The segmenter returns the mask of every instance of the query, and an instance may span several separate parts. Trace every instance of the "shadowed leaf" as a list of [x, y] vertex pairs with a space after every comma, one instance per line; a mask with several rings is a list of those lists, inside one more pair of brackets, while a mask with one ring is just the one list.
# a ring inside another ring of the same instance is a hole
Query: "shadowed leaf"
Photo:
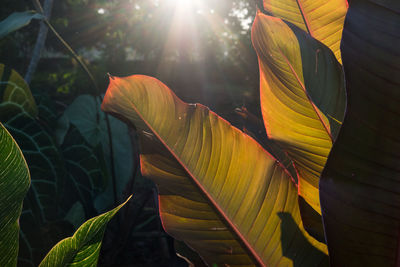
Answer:
[[[109, 142], [105, 115], [100, 109], [100, 101], [95, 97], [88, 95], [80, 95], [65, 111], [64, 116], [77, 128], [88, 144], [94, 147], [101, 146], [104, 152], [104, 156], [110, 174], [111, 172]], [[112, 137], [114, 161], [115, 165], [115, 174], [118, 178], [116, 187], [118, 196], [120, 196], [127, 183], [131, 177], [133, 169], [133, 158], [131, 141], [128, 132], [128, 127], [115, 118], [109, 118]], [[96, 198], [94, 205], [98, 211], [103, 211], [113, 203], [113, 193], [111, 179], [110, 179], [105, 191]]]
[[331, 258], [331, 266], [399, 266], [400, 252], [400, 215], [399, 211], [400, 203], [400, 160], [400, 65], [400, 3], [396, 0], [352, 0], [346, 18], [341, 45], [348, 97], [348, 106], [342, 129], [332, 150], [320, 180], [320, 196], [327, 240]]
[[8, 16], [7, 18], [0, 22], [0, 39], [4, 37], [8, 34], [21, 28], [28, 25], [31, 21], [33, 19], [44, 19], [43, 15], [36, 13], [35, 11], [29, 10], [30, 11], [20, 12], [15, 12]]

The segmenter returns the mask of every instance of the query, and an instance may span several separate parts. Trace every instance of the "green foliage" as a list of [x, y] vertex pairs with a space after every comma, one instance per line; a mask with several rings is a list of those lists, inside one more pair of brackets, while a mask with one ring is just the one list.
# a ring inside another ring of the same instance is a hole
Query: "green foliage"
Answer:
[[[341, 49], [339, 45], [348, 4], [346, 0], [263, 0], [253, 26], [252, 39], [259, 60], [261, 110], [268, 138], [261, 142], [266, 151], [249, 136], [259, 138], [244, 126], [243, 133], [201, 105], [186, 105], [160, 82], [147, 76], [113, 78], [102, 105], [108, 112], [134, 124], [141, 139], [141, 171], [158, 183], [160, 217], [167, 232], [181, 241], [177, 250], [201, 265], [203, 260], [211, 265], [224, 264], [311, 266], [327, 266], [328, 256], [332, 266], [397, 266], [399, 255], [399, 232], [397, 175], [398, 171], [399, 80], [400, 74], [395, 63], [398, 58], [399, 8], [396, 0], [352, 0], [345, 24]], [[131, 190], [136, 173], [131, 139], [133, 135], [124, 124], [113, 118], [107, 126], [105, 114], [99, 109], [102, 97], [85, 95], [74, 96], [87, 90], [72, 61], [72, 71], [60, 73], [53, 69], [36, 81], [51, 85], [52, 98], [42, 92], [33, 97], [28, 86], [17, 72], [0, 64], [0, 120], [5, 125], [0, 127], [0, 177], [0, 266], [14, 266], [17, 260], [18, 242], [18, 216], [20, 216], [20, 248], [18, 259], [20, 264], [36, 266], [55, 242], [67, 236], [87, 218], [94, 216], [116, 203], [123, 193]], [[180, 8], [167, 1], [98, 1], [94, 7], [86, 0], [64, 1], [54, 21], [86, 54], [88, 64], [97, 61], [99, 73], [110, 68], [126, 74], [123, 64], [130, 60], [157, 63], [156, 74], [174, 81], [176, 74], [191, 62], [199, 62], [203, 69], [221, 61], [240, 69], [245, 81], [255, 74], [255, 58], [247, 51], [250, 41], [247, 29], [240, 24], [239, 16], [247, 17], [253, 8], [245, 1], [219, 1], [203, 0], [209, 14], [191, 7], [183, 11], [190, 15], [177, 22], [165, 13], [179, 13]], [[74, 235], [59, 242], [47, 255], [39, 266], [97, 265], [106, 224], [126, 202], [113, 210], [91, 219], [78, 228]], [[0, 23], [0, 38], [42, 17], [33, 11], [12, 14]], [[130, 222], [122, 228], [126, 234], [154, 221], [154, 214], [136, 226]], [[21, 207], [29, 182], [29, 174], [24, 158], [6, 128], [18, 142], [29, 166], [32, 186]], [[342, 56], [348, 97], [346, 117], [342, 67]], [[244, 106], [237, 112], [248, 121], [251, 115]], [[0, 47], [19, 36], [15, 33], [0, 41]], [[56, 106], [53, 101], [55, 95], [69, 97]], [[116, 245], [126, 245], [127, 237], [120, 237]], [[208, 39], [202, 48], [195, 37]], [[77, 29], [82, 29], [83, 38], [76, 38]], [[203, 82], [206, 73], [204, 69], [198, 76]], [[239, 6], [244, 13], [234, 15]], [[194, 74], [186, 82], [192, 86]], [[110, 179], [109, 173], [115, 174], [117, 181]], [[194, 28], [195, 23], [210, 26]], [[115, 261], [120, 251], [110, 257]], [[123, 218], [131, 219], [128, 211]], [[170, 38], [173, 32], [180, 38]]]
[[[6, 128], [12, 133], [19, 144], [28, 164], [32, 179], [31, 189], [27, 195], [21, 217], [21, 246], [19, 260], [25, 264], [37, 265], [48, 250], [58, 239], [71, 233], [73, 226], [63, 219], [76, 201], [83, 203], [85, 217], [97, 214], [93, 203], [97, 196], [104, 191], [108, 182], [108, 173], [101, 146], [92, 146], [85, 140], [75, 126], [68, 123], [65, 125], [57, 124], [56, 110], [47, 96], [37, 95], [38, 105], [34, 101], [28, 86], [16, 72], [7, 68], [2, 65], [2, 96], [3, 102], [0, 103], [0, 114]], [[56, 143], [56, 134], [63, 126], [65, 133], [60, 143]]]
[[77, 229], [73, 236], [65, 239], [56, 244], [49, 252], [40, 264], [39, 267], [60, 267], [73, 265], [82, 266], [96, 266], [97, 264], [103, 237], [105, 230], [107, 224], [112, 218], [130, 198], [128, 198], [125, 202], [112, 210], [88, 220]]
[[18, 241], [19, 223], [18, 223], [22, 208], [22, 203], [30, 183], [30, 179], [28, 167], [18, 146], [12, 137], [0, 122], [0, 209], [0, 266], [16, 266], [19, 243]]

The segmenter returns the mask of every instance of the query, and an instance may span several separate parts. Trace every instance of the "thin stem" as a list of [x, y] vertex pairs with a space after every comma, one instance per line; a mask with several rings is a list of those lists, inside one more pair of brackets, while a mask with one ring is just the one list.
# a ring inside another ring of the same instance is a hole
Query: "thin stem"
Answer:
[[[24, 78], [28, 85], [29, 84], [30, 84], [32, 77], [35, 72], [41, 56], [46, 41], [48, 30], [48, 26], [42, 21], [41, 20], [40, 25], [39, 32], [37, 37], [34, 49], [32, 53], [32, 55], [28, 68]], [[53, 0], [45, 0], [43, 15], [44, 13], [46, 19], [49, 19], [50, 16], [53, 3]]]
[[[44, 17], [44, 21], [48, 27], [58, 39], [71, 54], [77, 61], [86, 73], [90, 79], [94, 87], [95, 91], [95, 95], [101, 102], [102, 98], [100, 95], [100, 90], [98, 85], [92, 74], [86, 65], [78, 55], [72, 48], [58, 33], [48, 20]], [[117, 198], [115, 166], [112, 139], [111, 129], [108, 114], [105, 114], [105, 118], [108, 136], [109, 144], [110, 157], [111, 171], [112, 180], [113, 184], [114, 203], [115, 207], [118, 203]], [[44, 13], [44, 11], [39, 1], [40, 0], [33, 0], [35, 6], [38, 12], [42, 14]], [[97, 122], [99, 125], [99, 115], [97, 111]], [[95, 102], [97, 106], [97, 101], [95, 101]]]
[[68, 44], [58, 33], [50, 23], [47, 19], [44, 19], [44, 22], [47, 24], [49, 28], [59, 40], [67, 49], [73, 56], [77, 61], [79, 64], [87, 74], [94, 86], [96, 91], [95, 94], [95, 95], [99, 95], [100, 94], [100, 90], [97, 83], [92, 74], [89, 70], [86, 65], [82, 60], [76, 53]]
[[[96, 91], [94, 95], [100, 95], [100, 90], [97, 83], [92, 74], [89, 70], [86, 65], [79, 56], [70, 46], [58, 33], [48, 20], [46, 17], [43, 20], [44, 22], [53, 33], [65, 47], [72, 55], [87, 74], [94, 86]], [[43, 9], [39, 1], [40, 0], [34, 0], [35, 5], [37, 9], [37, 11], [43, 14]]]
[[114, 156], [112, 139], [111, 130], [108, 114], [105, 114], [105, 117], [108, 135], [109, 147], [110, 152], [110, 156], [111, 162], [110, 161], [111, 166], [112, 180], [113, 185], [113, 189], [114, 205], [117, 205], [118, 203], [117, 195], [116, 180], [115, 171]]

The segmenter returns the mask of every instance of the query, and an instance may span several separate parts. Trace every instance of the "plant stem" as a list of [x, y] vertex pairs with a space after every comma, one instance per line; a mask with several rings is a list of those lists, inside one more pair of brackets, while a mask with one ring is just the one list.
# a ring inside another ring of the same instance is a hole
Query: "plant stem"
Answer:
[[[100, 95], [100, 90], [98, 85], [92, 74], [86, 65], [76, 52], [72, 48], [58, 33], [45, 16], [43, 21], [58, 39], [71, 54], [77, 61], [82, 68], [86, 73], [91, 81], [94, 87], [95, 91], [95, 95], [102, 103], [102, 98]], [[115, 168], [113, 148], [112, 141], [112, 137], [110, 124], [108, 114], [105, 114], [105, 119], [106, 123], [109, 142], [110, 159], [111, 169], [111, 173], [113, 185], [114, 205], [116, 206], [118, 203], [116, 188], [116, 181]], [[34, 4], [36, 8], [38, 13], [44, 14], [43, 8], [38, 0], [33, 0]], [[97, 123], [99, 123], [99, 116], [97, 116]], [[97, 101], [94, 102], [97, 104]]]
[[[29, 65], [29, 66], [26, 73], [24, 78], [28, 85], [29, 84], [30, 84], [32, 77], [35, 72], [42, 53], [45, 43], [47, 36], [48, 30], [48, 26], [42, 21], [41, 20], [40, 25], [39, 32], [37, 37], [35, 45]], [[45, 0], [43, 13], [47, 20], [49, 19], [51, 12], [51, 11], [53, 4], [53, 0]]]

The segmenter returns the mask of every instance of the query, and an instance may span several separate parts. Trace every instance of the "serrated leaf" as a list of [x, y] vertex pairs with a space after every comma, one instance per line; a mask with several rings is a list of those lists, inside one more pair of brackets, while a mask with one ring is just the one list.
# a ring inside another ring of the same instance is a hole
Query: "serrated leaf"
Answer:
[[14, 70], [7, 67], [3, 64], [0, 64], [0, 108], [2, 109], [2, 113], [0, 117], [1, 120], [4, 121], [4, 117], [9, 117], [21, 111], [21, 110], [33, 117], [36, 117], [38, 112], [36, 104], [34, 99], [28, 86], [23, 78]]
[[45, 17], [44, 16], [31, 10], [23, 12], [15, 12], [10, 15], [5, 19], [0, 22], [0, 39], [4, 37], [10, 33], [28, 25], [31, 21], [33, 19], [42, 19]]
[[52, 248], [40, 264], [39, 267], [59, 267], [75, 265], [76, 266], [96, 266], [97, 264], [98, 258], [103, 237], [107, 224], [112, 218], [126, 203], [132, 197], [129, 197], [126, 201], [117, 207], [110, 211], [95, 217], [87, 221], [79, 227], [72, 237], [67, 238], [61, 241]]
[[346, 0], [263, 0], [265, 10], [269, 12], [274, 16], [285, 20], [295, 25], [315, 38], [323, 43], [333, 51], [338, 61], [341, 62], [340, 47], [339, 47], [343, 29], [343, 25], [348, 5]]
[[327, 241], [331, 255], [331, 266], [399, 266], [400, 252], [399, 233], [400, 217], [399, 209], [400, 201], [400, 188], [398, 183], [400, 176], [400, 140], [399, 136], [400, 126], [400, 49], [400, 2], [396, 0], [374, 0], [370, 1], [360, 0], [352, 0], [346, 18], [341, 45], [348, 97], [348, 106], [343, 126], [329, 157], [320, 181], [320, 196]]
[[12, 137], [0, 122], [0, 252], [0, 266], [16, 266], [19, 246], [18, 236], [19, 230], [19, 218], [21, 213], [23, 200], [30, 184], [30, 177], [28, 167], [22, 154], [18, 146]]
[[268, 136], [277, 142], [286, 151], [293, 161], [299, 177], [298, 187], [303, 221], [307, 230], [321, 241], [324, 240], [318, 189], [320, 176], [335, 138], [340, 128], [339, 122], [343, 120], [346, 102], [342, 70], [331, 51], [322, 44], [294, 26], [290, 27], [280, 19], [265, 15], [259, 12], [253, 25], [252, 34], [253, 44], [258, 55], [260, 70], [260, 91], [261, 107], [265, 126]]
[[[208, 264], [249, 265], [265, 265], [310, 266], [326, 264], [325, 246], [309, 236], [302, 226], [297, 201], [297, 190], [290, 176], [278, 162], [251, 138], [232, 126], [202, 105], [189, 105], [181, 101], [164, 84], [153, 78], [140, 75], [136, 75], [124, 78], [113, 77], [102, 104], [102, 109], [136, 126], [142, 134], [143, 148], [141, 158], [142, 173], [156, 181], [160, 192], [160, 212], [165, 230], [177, 239], [182, 240], [198, 252]], [[282, 220], [281, 213], [287, 214], [289, 220]], [[150, 146], [143, 142], [150, 140]]]

